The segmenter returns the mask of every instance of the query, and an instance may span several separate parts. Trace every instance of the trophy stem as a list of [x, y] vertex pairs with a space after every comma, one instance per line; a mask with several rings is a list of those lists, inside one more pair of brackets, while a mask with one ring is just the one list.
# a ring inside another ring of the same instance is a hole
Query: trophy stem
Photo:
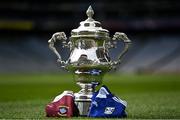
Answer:
[[78, 93], [75, 93], [75, 102], [79, 110], [80, 117], [81, 116], [87, 116], [88, 114], [89, 109], [91, 102], [92, 95], [95, 89], [95, 85], [92, 83], [93, 84], [89, 83], [82, 83], [78, 82], [77, 84], [82, 88]]

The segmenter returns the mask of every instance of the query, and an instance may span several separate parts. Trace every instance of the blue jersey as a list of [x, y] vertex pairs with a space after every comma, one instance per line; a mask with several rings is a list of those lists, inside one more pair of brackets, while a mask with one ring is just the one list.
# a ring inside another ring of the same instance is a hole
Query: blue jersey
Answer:
[[126, 101], [124, 101], [117, 97], [112, 94], [106, 86], [102, 86], [99, 91], [93, 93], [92, 101], [91, 104], [88, 117], [100, 117], [113, 118], [117, 118], [126, 117], [127, 115], [125, 111], [125, 109], [127, 105]]

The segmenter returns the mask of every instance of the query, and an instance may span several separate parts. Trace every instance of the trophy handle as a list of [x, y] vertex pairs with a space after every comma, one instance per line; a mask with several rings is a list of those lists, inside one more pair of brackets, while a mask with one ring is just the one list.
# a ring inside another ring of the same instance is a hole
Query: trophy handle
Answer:
[[64, 32], [58, 32], [53, 34], [51, 39], [49, 41], [48, 39], [49, 47], [56, 55], [58, 57], [57, 62], [59, 62], [63, 65], [67, 64], [66, 63], [66, 62], [62, 60], [61, 56], [58, 52], [54, 46], [55, 42], [58, 40], [62, 40], [63, 47], [67, 47], [69, 45], [65, 44], [68, 42], [66, 42], [67, 38]]
[[122, 40], [124, 44], [124, 48], [120, 54], [119, 55], [117, 60], [112, 62], [112, 65], [117, 65], [121, 63], [121, 60], [122, 58], [128, 50], [131, 43], [131, 41], [127, 36], [125, 33], [120, 32], [116, 32], [113, 36], [113, 38], [112, 39], [114, 44], [116, 45], [116, 40]]

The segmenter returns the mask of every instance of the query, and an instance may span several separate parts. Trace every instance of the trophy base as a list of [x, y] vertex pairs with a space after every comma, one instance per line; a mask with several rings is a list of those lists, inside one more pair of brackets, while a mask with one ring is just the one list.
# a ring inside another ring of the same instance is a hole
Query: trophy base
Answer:
[[82, 83], [78, 82], [77, 84], [82, 88], [78, 93], [75, 93], [75, 102], [79, 110], [79, 112], [80, 116], [84, 116], [84, 117], [88, 116], [89, 109], [91, 102], [92, 95], [94, 91], [94, 84], [86, 83]]
[[91, 102], [90, 98], [89, 100], [87, 99], [83, 99], [85, 100], [75, 100], [75, 104], [77, 105], [79, 111], [79, 115], [83, 117], [87, 117], [88, 115], [89, 109]]

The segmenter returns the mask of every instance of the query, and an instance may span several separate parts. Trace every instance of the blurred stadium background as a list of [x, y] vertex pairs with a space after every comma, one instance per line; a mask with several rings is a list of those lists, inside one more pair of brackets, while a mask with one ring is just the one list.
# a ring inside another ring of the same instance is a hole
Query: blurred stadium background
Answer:
[[[36, 119], [45, 119], [44, 107], [49, 102], [57, 95], [66, 90], [72, 90], [76, 92], [80, 90], [73, 80], [73, 76], [62, 70], [56, 63], [56, 57], [48, 47], [48, 41], [54, 32], [64, 31], [69, 38], [71, 30], [78, 27], [80, 22], [87, 18], [85, 13], [89, 5], [92, 5], [95, 12], [94, 18], [102, 23], [102, 27], [110, 31], [111, 37], [117, 31], [126, 33], [133, 43], [131, 48], [124, 58], [122, 63], [117, 70], [105, 76], [103, 83], [109, 87], [112, 92], [124, 99], [128, 102], [128, 118], [154, 118], [158, 119], [173, 118], [179, 119], [180, 117], [180, 59], [180, 0], [135, 0], [98, 0], [89, 2], [81, 0], [71, 0], [67, 1], [63, 0], [5, 0], [0, 2], [0, 118], [15, 119], [25, 118]], [[68, 59], [69, 50], [61, 48], [61, 43], [57, 43], [60, 52], [64, 59]], [[111, 56], [114, 60], [122, 47], [122, 44], [119, 44], [118, 48], [110, 51]]]
[[[129, 52], [125, 58], [122, 64], [118, 69], [119, 72], [124, 73], [140, 73], [144, 72], [153, 73], [180, 73], [180, 67], [180, 17], [179, 13], [180, 9], [180, 2], [177, 0], [139, 0], [141, 1], [129, 0], [114, 1], [106, 0], [99, 0], [95, 2], [89, 2], [77, 0], [64, 1], [56, 0], [51, 1], [49, 0], [44, 1], [40, 0], [36, 1], [32, 0], [8, 0], [4, 1], [0, 1], [0, 73], [29, 72], [56, 72], [59, 68], [56, 64], [56, 59], [54, 54], [49, 50], [47, 42], [51, 37], [54, 32], [61, 31], [65, 31], [68, 37], [72, 29], [78, 27], [80, 21], [86, 20], [86, 15], [85, 13], [89, 5], [91, 4], [95, 12], [94, 18], [102, 23], [103, 28], [110, 30], [111, 37], [116, 31], [125, 32], [133, 42], [133, 44]], [[70, 52], [61, 48], [61, 43], [57, 43], [59, 47], [59, 51], [66, 60]], [[119, 50], [112, 50], [112, 56], [116, 56]]]

